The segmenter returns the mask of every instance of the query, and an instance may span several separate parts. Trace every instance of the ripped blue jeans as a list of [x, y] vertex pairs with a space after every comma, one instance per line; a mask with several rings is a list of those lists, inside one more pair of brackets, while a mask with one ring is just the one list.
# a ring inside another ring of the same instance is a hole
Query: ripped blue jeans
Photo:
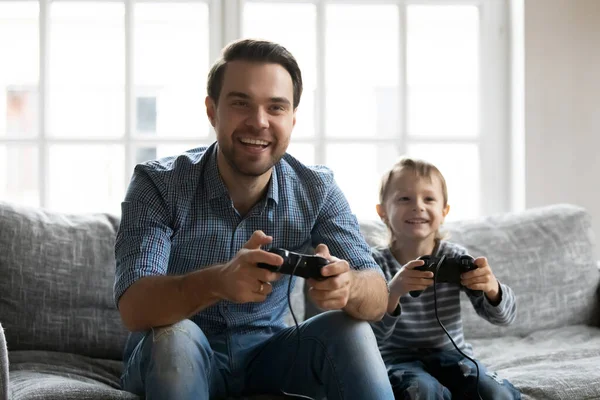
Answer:
[[485, 366], [476, 360], [479, 367], [478, 393], [477, 389], [477, 370], [473, 362], [463, 356], [456, 350], [434, 352], [423, 352], [418, 359], [406, 362], [396, 363], [389, 363], [387, 367], [389, 379], [393, 389], [396, 400], [400, 400], [477, 399], [490, 400], [506, 400], [521, 399], [521, 394], [510, 382], [497, 376], [495, 372], [488, 371]]
[[372, 330], [367, 322], [357, 320], [340, 311], [331, 311], [316, 316], [300, 324], [300, 348], [298, 344], [295, 327], [272, 329], [268, 328], [254, 333], [228, 333], [207, 337], [194, 322], [187, 320], [165, 327], [156, 328], [131, 340], [125, 351], [122, 384], [124, 390], [143, 396], [148, 400], [157, 399], [198, 400], [221, 399], [233, 396], [260, 394], [281, 394], [283, 389], [289, 393], [305, 395], [318, 399], [326, 398], [330, 400], [353, 399], [390, 400], [394, 398], [382, 359]]

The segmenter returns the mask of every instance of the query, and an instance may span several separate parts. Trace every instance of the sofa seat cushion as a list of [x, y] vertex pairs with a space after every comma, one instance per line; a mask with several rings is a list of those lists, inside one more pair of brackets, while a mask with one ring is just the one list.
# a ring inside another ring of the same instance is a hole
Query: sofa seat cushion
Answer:
[[583, 325], [572, 326], [539, 331], [523, 337], [515, 336], [500, 337], [491, 339], [477, 339], [469, 340], [473, 346], [476, 358], [483, 362], [490, 371], [496, 371], [500, 377], [507, 379], [521, 391], [524, 399], [543, 399], [547, 400], [558, 399], [600, 399], [600, 328]]
[[[71, 400], [107, 400], [140, 399], [136, 395], [120, 390], [120, 377], [122, 370], [122, 365], [121, 361], [96, 359], [73, 354], [44, 351], [15, 351], [10, 353], [10, 372], [9, 376], [11, 400]], [[281, 400], [290, 399], [292, 397], [272, 395], [257, 395], [239, 398], [231, 398], [227, 400]]]
[[74, 354], [45, 351], [14, 351], [9, 353], [10, 363], [10, 370], [9, 379], [13, 400], [28, 399], [42, 399], [46, 400], [73, 399], [136, 399], [137, 396], [120, 390], [120, 377], [122, 363], [119, 361], [94, 359]]

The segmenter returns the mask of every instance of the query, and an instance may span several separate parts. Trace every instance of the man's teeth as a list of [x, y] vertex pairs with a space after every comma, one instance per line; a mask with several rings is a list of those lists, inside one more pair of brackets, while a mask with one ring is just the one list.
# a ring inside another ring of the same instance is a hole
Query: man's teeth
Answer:
[[243, 138], [245, 139], [241, 139], [241, 142], [245, 144], [267, 146], [269, 143], [263, 140], [255, 139], [251, 139]]

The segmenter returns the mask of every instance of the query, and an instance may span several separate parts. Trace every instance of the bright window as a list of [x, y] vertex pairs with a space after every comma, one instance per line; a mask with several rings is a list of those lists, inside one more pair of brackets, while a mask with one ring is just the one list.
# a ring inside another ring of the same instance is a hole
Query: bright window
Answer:
[[169, 1], [24, 1], [0, 1], [0, 56], [5, 62], [0, 63], [0, 199], [66, 211], [119, 211], [134, 164], [213, 142], [215, 137], [206, 118], [204, 102], [207, 71], [225, 43], [240, 37], [261, 37], [282, 43], [297, 57], [303, 73], [304, 89], [289, 152], [306, 163], [324, 164], [332, 168], [355, 213], [362, 218], [378, 218], [374, 212], [380, 176], [402, 153], [424, 158], [439, 166], [448, 181], [453, 220], [507, 210], [510, 198], [508, 176], [507, 59], [506, 55], [505, 2], [499, 0], [359, 1], [314, 0], [310, 1], [207, 0]]

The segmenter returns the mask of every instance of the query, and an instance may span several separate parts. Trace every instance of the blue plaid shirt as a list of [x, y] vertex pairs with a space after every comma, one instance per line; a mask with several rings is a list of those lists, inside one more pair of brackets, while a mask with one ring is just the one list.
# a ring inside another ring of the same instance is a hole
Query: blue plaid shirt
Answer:
[[[243, 217], [235, 209], [217, 169], [217, 143], [210, 146], [190, 150], [176, 157], [170, 157], [141, 164], [136, 167], [122, 207], [122, 219], [115, 246], [116, 270], [114, 297], [116, 303], [131, 284], [145, 276], [183, 274], [212, 265], [229, 262], [255, 231], [260, 230], [273, 237], [272, 246], [305, 253], [320, 243], [327, 244], [332, 255], [347, 260], [354, 269], [371, 269], [380, 270], [360, 232], [357, 220], [329, 170], [322, 166], [308, 167], [287, 154], [275, 165], [266, 196]], [[273, 283], [273, 291], [264, 302], [239, 304], [226, 301], [220, 301], [191, 318], [208, 335], [234, 331], [244, 333], [268, 327], [284, 327], [284, 317], [288, 310], [287, 295], [287, 278]]]

